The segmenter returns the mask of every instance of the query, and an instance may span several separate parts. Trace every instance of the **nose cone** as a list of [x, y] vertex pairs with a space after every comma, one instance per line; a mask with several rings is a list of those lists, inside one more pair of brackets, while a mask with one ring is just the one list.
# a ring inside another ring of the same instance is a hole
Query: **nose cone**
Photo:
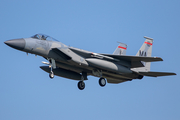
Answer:
[[4, 42], [5, 44], [11, 47], [19, 50], [23, 50], [25, 47], [25, 40], [23, 39], [12, 39], [14, 40], [9, 40]]

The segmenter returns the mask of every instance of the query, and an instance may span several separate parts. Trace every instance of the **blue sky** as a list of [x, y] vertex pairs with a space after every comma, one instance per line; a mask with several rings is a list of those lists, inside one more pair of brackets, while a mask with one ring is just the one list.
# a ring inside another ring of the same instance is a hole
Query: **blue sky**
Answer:
[[[179, 71], [180, 63], [179, 65], [180, 57], [179, 53], [180, 17], [180, 0], [174, 0], [169, 1], [159, 0], [139, 0], [135, 1], [115, 0], [93, 0], [89, 1], [85, 0], [51, 0], [47, 1], [41, 0], [18, 0], [14, 1], [8, 0], [0, 0], [0, 53], [1, 59], [0, 82], [0, 119], [3, 120], [50, 120], [65, 119], [69, 120], [73, 119], [86, 120], [98, 119], [107, 120], [111, 119], [116, 120], [122, 119], [125, 120], [148, 120], [157, 119], [170, 120], [180, 120], [180, 91], [179, 87], [180, 83]], [[57, 39], [67, 45], [99, 53], [113, 53], [118, 44], [117, 41], [128, 44], [127, 55], [135, 55], [138, 50], [144, 41], [143, 35], [154, 38], [153, 51], [152, 55], [164, 58], [164, 62], [160, 62], [152, 63], [151, 70], [154, 71], [174, 72], [179, 75], [165, 77], [153, 78], [145, 77], [141, 80], [135, 80], [116, 85], [112, 84], [108, 84], [103, 88], [98, 85], [98, 78], [90, 76], [88, 81], [85, 82], [86, 86], [85, 90], [81, 91], [77, 88], [77, 81], [67, 79], [56, 76], [52, 81], [47, 74], [38, 67], [42, 65], [43, 58], [39, 56], [30, 55], [6, 46], [3, 42], [10, 39], [29, 37], [37, 33], [45, 33]]]

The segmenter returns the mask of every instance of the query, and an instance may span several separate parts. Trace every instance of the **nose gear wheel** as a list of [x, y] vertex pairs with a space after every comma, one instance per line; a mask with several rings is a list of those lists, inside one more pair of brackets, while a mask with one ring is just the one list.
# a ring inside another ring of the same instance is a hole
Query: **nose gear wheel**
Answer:
[[49, 76], [52, 80], [54, 78], [54, 74], [52, 70], [49, 74]]

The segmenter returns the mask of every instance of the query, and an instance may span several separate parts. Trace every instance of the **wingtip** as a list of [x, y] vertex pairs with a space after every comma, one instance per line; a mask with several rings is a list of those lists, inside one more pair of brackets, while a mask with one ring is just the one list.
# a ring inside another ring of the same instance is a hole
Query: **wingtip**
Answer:
[[160, 57], [153, 57], [159, 59], [159, 61], [163, 61], [164, 60]]
[[162, 57], [161, 59], [160, 57], [161, 61], [163, 61]]
[[173, 75], [178, 75], [175, 73], [173, 73]]

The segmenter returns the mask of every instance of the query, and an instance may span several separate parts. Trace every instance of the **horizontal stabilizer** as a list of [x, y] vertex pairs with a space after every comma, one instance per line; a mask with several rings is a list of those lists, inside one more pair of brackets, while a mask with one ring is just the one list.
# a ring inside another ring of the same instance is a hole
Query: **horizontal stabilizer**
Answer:
[[145, 76], [154, 77], [167, 76], [172, 75], [176, 75], [176, 73], [164, 72], [138, 72], [142, 75]]

